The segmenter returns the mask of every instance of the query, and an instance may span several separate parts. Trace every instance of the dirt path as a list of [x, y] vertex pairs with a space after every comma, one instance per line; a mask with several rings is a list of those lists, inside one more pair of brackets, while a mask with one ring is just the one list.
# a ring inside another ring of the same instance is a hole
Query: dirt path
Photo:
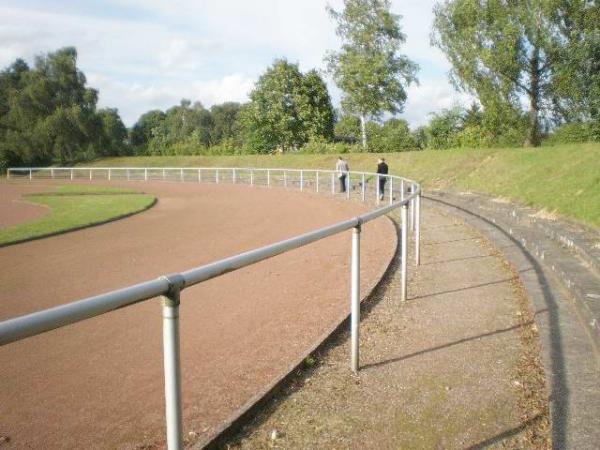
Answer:
[[[156, 195], [160, 200], [154, 208], [133, 217], [97, 227], [0, 249], [0, 319], [9, 318], [203, 264], [350, 217], [363, 207], [355, 203], [329, 200], [306, 193], [240, 186], [134, 182], [114, 184], [137, 188]], [[6, 448], [60, 449], [65, 448], [139, 448], [161, 443], [163, 434], [163, 386], [160, 307], [157, 299], [0, 348], [0, 435], [11, 438]], [[206, 437], [259, 389], [281, 374], [295, 358], [346, 313], [348, 302], [350, 233], [325, 240], [188, 289], [182, 294], [181, 333], [185, 433], [194, 432], [199, 440]], [[365, 262], [365, 291], [374, 284], [393, 251], [394, 230], [390, 222], [384, 219], [365, 226], [363, 258]]]
[[349, 345], [346, 332], [316, 357], [316, 366], [299, 376], [245, 431], [230, 442], [233, 448], [252, 449], [272, 448], [283, 449], [386, 449], [523, 448], [550, 448], [546, 390], [539, 355], [539, 343], [529, 306], [516, 275], [499, 254], [477, 231], [438, 211], [425, 208], [423, 217], [422, 266], [412, 274], [408, 301], [402, 305], [399, 299], [397, 266], [389, 273], [384, 284], [365, 305], [361, 330], [361, 369], [357, 377], [349, 371]]
[[23, 183], [16, 184], [9, 182], [4, 179], [0, 179], [0, 228], [6, 228], [33, 220], [42, 217], [50, 212], [46, 206], [26, 202], [22, 197], [23, 194], [40, 192], [48, 189], [42, 188], [36, 183], [29, 184]]

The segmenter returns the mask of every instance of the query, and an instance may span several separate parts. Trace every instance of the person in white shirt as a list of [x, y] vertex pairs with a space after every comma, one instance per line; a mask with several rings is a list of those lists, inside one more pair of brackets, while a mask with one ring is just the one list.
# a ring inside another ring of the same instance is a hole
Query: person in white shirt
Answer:
[[337, 175], [340, 182], [340, 192], [346, 192], [347, 186], [347, 176], [350, 169], [348, 163], [340, 156], [337, 161], [335, 170], [337, 171]]

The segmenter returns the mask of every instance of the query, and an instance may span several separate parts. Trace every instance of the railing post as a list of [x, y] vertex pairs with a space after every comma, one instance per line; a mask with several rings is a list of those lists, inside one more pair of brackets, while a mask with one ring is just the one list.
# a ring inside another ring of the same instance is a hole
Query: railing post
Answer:
[[334, 195], [335, 195], [335, 187], [334, 176], [334, 172], [331, 172], [331, 194]]
[[202, 180], [201, 170], [199, 167], [198, 172], [198, 182], [200, 183]]
[[183, 168], [181, 168], [180, 171], [180, 181], [183, 182], [184, 180], [184, 175]]
[[407, 265], [408, 243], [408, 204], [406, 203], [401, 205], [401, 218], [402, 222], [401, 237], [401, 300], [405, 301], [407, 297]]
[[29, 179], [31, 182], [32, 178], [32, 171], [33, 170], [29, 169]]
[[166, 173], [164, 167], [162, 170], [162, 176], [164, 182], [166, 178]]
[[400, 200], [403, 201], [404, 199], [404, 192], [405, 188], [404, 187], [405, 183], [403, 178], [401, 181], [401, 189]]
[[254, 182], [253, 169], [251, 169], [250, 172], [250, 185], [253, 186]]
[[316, 190], [316, 193], [319, 193], [319, 170], [315, 171]]
[[284, 169], [284, 187], [287, 187], [287, 173]]
[[55, 169], [51, 168], [51, 178], [54, 179], [54, 170]]
[[90, 169], [89, 172], [89, 179], [91, 182], [92, 178], [92, 169]]
[[420, 228], [421, 216], [420, 212], [421, 196], [421, 192], [419, 192], [416, 198], [416, 218], [415, 235], [414, 240], [415, 238], [415, 262], [418, 267], [420, 264]]
[[302, 193], [303, 189], [304, 182], [303, 177], [303, 170], [300, 170], [300, 190]]
[[366, 190], [365, 181], [365, 175], [366, 174], [362, 173], [361, 178], [361, 194], [362, 200], [364, 203], [365, 199], [365, 188]]
[[219, 171], [218, 167], [215, 171], [215, 178], [216, 184], [219, 184]]
[[236, 184], [236, 170], [234, 167], [232, 170], [232, 184]]
[[126, 173], [127, 181], [131, 180], [130, 179], [130, 169], [128, 168], [126, 169]]
[[378, 173], [376, 176], [376, 204], [379, 205], [380, 201], [380, 176]]
[[146, 167], [144, 170], [144, 180], [147, 181], [148, 179], [148, 170]]
[[108, 180], [111, 181], [111, 170], [109, 167], [108, 172]]
[[180, 290], [183, 280], [180, 275], [172, 278], [165, 277], [171, 286], [168, 294], [162, 297], [163, 301], [162, 313], [163, 319], [163, 343], [165, 387], [165, 406], [167, 437], [167, 449], [172, 450], [180, 450], [183, 446], [181, 388], [180, 349], [179, 315], [180, 295]]
[[350, 185], [351, 187], [350, 176], [351, 176], [350, 172], [346, 172], [346, 194], [346, 198], [347, 200], [350, 199]]
[[[71, 182], [74, 178], [74, 172], [72, 168], [70, 171], [70, 176]], [[30, 180], [31, 178], [31, 169], [30, 171]]]
[[270, 176], [270, 171], [271, 170], [267, 169], [267, 187], [271, 188], [270, 187], [271, 183]]
[[389, 203], [392, 204], [393, 202], [393, 178], [390, 176], [388, 176], [389, 184]]
[[352, 239], [351, 274], [351, 370], [356, 374], [359, 369], [359, 333], [360, 311], [360, 244], [361, 226], [360, 222], [357, 226], [353, 228]]
[[409, 214], [410, 232], [414, 231], [415, 213], [414, 215], [415, 207], [415, 202], [414, 191], [415, 193], [414, 185], [411, 184], [411, 195], [413, 195], [413, 197], [410, 201]]

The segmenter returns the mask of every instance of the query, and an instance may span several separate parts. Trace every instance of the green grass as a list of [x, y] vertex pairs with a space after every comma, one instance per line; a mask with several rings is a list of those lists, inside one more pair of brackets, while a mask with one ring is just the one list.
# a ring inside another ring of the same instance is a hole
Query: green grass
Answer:
[[[476, 192], [505, 197], [600, 228], [600, 144], [574, 144], [539, 148], [473, 149], [433, 150], [383, 154], [388, 161], [392, 173], [405, 176], [422, 182], [425, 189], [440, 188]], [[190, 166], [320, 168], [333, 168], [338, 155], [322, 155], [286, 154], [282, 155], [251, 155], [206, 157], [197, 156], [141, 157], [109, 158], [95, 162], [96, 166], [127, 166], [131, 167]], [[358, 153], [346, 155], [352, 170], [365, 170], [374, 171], [379, 154]]]
[[52, 193], [34, 194], [26, 196], [27, 201], [47, 206], [51, 209], [49, 214], [37, 220], [0, 230], [0, 246], [59, 233], [99, 223], [141, 211], [151, 206], [155, 200], [154, 196], [145, 194], [133, 193], [113, 188], [107, 190], [90, 186], [84, 194], [80, 186], [65, 186], [57, 190], [58, 195], [48, 195]]
[[61, 185], [55, 190], [47, 194], [54, 195], [58, 194], [63, 195], [88, 195], [92, 194], [96, 195], [111, 194], [139, 194], [139, 191], [132, 189], [126, 189], [107, 186], [85, 185], [75, 185]]

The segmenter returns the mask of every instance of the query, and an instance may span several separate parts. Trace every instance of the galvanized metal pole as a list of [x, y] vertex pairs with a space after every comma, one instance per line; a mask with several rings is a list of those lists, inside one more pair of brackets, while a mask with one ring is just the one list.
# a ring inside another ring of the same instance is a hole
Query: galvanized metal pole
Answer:
[[365, 188], [366, 190], [365, 183], [365, 175], [366, 174], [362, 173], [361, 180], [361, 192], [362, 200], [364, 203], [365, 199]]
[[183, 446], [181, 389], [180, 356], [179, 310], [180, 298], [180, 289], [177, 285], [173, 284], [168, 296], [163, 296], [163, 305], [162, 309], [163, 321], [163, 341], [164, 363], [165, 387], [165, 405], [167, 436], [167, 446], [169, 450], [180, 450]]
[[334, 195], [335, 195], [335, 187], [334, 178], [334, 174], [332, 171], [331, 176], [331, 194]]
[[360, 245], [361, 223], [353, 228], [352, 239], [351, 274], [351, 350], [351, 370], [356, 373], [359, 371], [359, 333], [360, 311]]
[[405, 301], [407, 297], [407, 264], [408, 242], [408, 205], [404, 203], [401, 207], [401, 218], [402, 222], [401, 235], [401, 300]]
[[346, 188], [346, 198], [347, 200], [350, 199], [350, 188], [351, 184], [350, 179], [350, 172], [346, 172], [346, 182], [345, 180]]
[[[414, 228], [415, 222], [415, 213], [414, 215], [415, 209], [415, 198], [413, 197], [410, 201], [410, 207], [409, 211], [410, 217], [409, 216], [410, 227], [410, 231], [413, 232], [415, 227]], [[411, 194], [414, 194], [414, 187], [415, 186], [411, 185]]]
[[420, 264], [420, 220], [421, 216], [420, 213], [421, 195], [420, 191], [416, 199], [416, 218], [415, 235], [414, 240], [415, 238], [415, 262], [418, 267]]
[[403, 201], [404, 199], [404, 193], [405, 187], [404, 179], [402, 179], [401, 182], [401, 187], [400, 200]]

